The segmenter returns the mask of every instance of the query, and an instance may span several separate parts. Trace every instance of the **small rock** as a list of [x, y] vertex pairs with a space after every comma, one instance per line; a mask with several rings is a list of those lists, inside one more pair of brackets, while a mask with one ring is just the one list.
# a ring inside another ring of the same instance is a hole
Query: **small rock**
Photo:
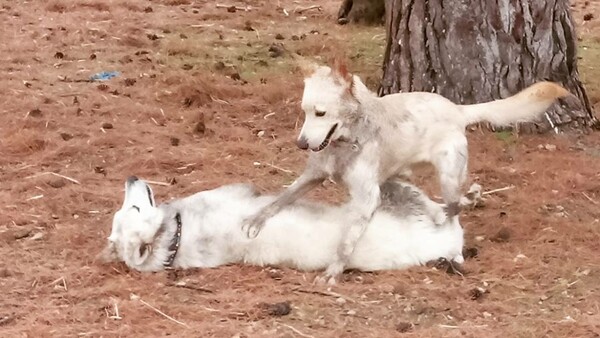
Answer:
[[340, 297], [336, 299], [336, 303], [342, 305], [346, 303], [347, 302], [344, 298]]
[[541, 297], [540, 295], [540, 301], [545, 301], [549, 299], [550, 297], [546, 295], [542, 295]]
[[462, 253], [465, 260], [468, 259], [474, 258], [478, 256], [478, 249], [474, 247], [470, 247], [472, 248], [464, 248]]
[[264, 303], [259, 304], [259, 307], [266, 311], [270, 316], [280, 317], [283, 316], [287, 315], [291, 313], [291, 306], [289, 301], [285, 301], [285, 302], [276, 303], [272, 304]]
[[230, 76], [231, 78], [232, 79], [236, 81], [237, 81], [241, 80], [241, 76], [240, 74], [236, 72], [237, 73], [234, 73]]
[[193, 69], [193, 65], [189, 64], [185, 63], [187, 64], [183, 64], [182, 67], [183, 70], [189, 70]]
[[244, 28], [242, 28], [246, 31], [254, 31], [256, 30], [252, 27], [252, 23], [250, 21], [246, 21], [244, 25]]
[[188, 38], [187, 35], [183, 34], [185, 33], [180, 33], [179, 37], [182, 39], [187, 39]]
[[179, 146], [180, 142], [180, 139], [175, 137], [171, 137], [170, 140], [171, 145], [174, 146]]
[[277, 35], [276, 33], [275, 39], [278, 40], [283, 40], [285, 39], [283, 35], [278, 33]]
[[14, 239], [17, 240], [22, 239], [29, 236], [31, 234], [32, 230], [30, 229], [19, 229], [15, 231], [14, 230], [13, 235]]
[[227, 8], [227, 12], [231, 13], [235, 13], [237, 10], [236, 6], [231, 6]]
[[95, 60], [97, 57], [98, 56], [94, 53], [92, 53], [89, 57], [90, 60]]
[[583, 18], [584, 21], [589, 21], [593, 19], [594, 17], [593, 13], [588, 13], [584, 15]]
[[63, 59], [65, 57], [64, 53], [60, 52], [56, 52], [54, 56], [54, 58], [61, 59]]
[[499, 230], [497, 234], [490, 238], [490, 241], [498, 243], [502, 243], [507, 242], [510, 240], [511, 234], [511, 230], [506, 227], [504, 227]]
[[107, 91], [109, 88], [109, 86], [105, 84], [99, 84], [97, 87], [98, 90], [103, 91]]
[[281, 280], [283, 277], [283, 272], [282, 274], [281, 270], [275, 269], [271, 269], [267, 271], [269, 272], [268, 273], [269, 277], [275, 280]]
[[158, 40], [159, 38], [159, 36], [155, 34], [147, 34], [147, 38], [150, 40], [155, 41], [153, 40]]
[[28, 115], [32, 117], [38, 118], [43, 116], [42, 111], [40, 109], [36, 108], [36, 109], [31, 110]]
[[203, 120], [198, 122], [197, 122], [196, 126], [195, 124], [194, 132], [198, 134], [205, 134], [206, 130], [206, 127], [204, 122]]
[[296, 35], [292, 35], [291, 38], [291, 40], [296, 41], [300, 40], [300, 37]]
[[263, 130], [262, 130], [258, 132], [257, 135], [260, 139], [261, 138], [265, 135], [265, 131]]
[[104, 122], [106, 123], [103, 123], [101, 127], [104, 129], [113, 129], [113, 124], [108, 122]]
[[396, 325], [396, 331], [401, 333], [405, 333], [411, 331], [413, 327], [413, 324], [406, 322], [401, 322]]
[[136, 79], [132, 78], [126, 78], [124, 81], [125, 86], [132, 86], [136, 83]]
[[285, 50], [282, 44], [272, 44], [269, 48], [269, 55], [273, 58], [282, 57], [285, 52]]
[[95, 166], [97, 167], [94, 167], [94, 172], [100, 174], [106, 175], [106, 171], [103, 167], [99, 166]]
[[356, 315], [356, 311], [354, 310], [349, 310], [345, 313], [348, 315], [352, 316]]
[[221, 61], [217, 61], [214, 65], [214, 69], [218, 71], [225, 69], [225, 64]]
[[153, 8], [149, 6], [147, 7], [145, 7], [144, 10], [145, 13], [149, 13], [153, 12]]
[[48, 182], [47, 184], [53, 188], [54, 188], [58, 189], [63, 187], [67, 184], [66, 183], [64, 179], [56, 178], [58, 179], [54, 179]]
[[485, 289], [477, 287], [478, 288], [474, 288], [469, 291], [469, 296], [471, 300], [478, 300], [482, 298], [487, 291]]
[[492, 317], [492, 314], [486, 311], [485, 311], [482, 313], [484, 318], [488, 318]]

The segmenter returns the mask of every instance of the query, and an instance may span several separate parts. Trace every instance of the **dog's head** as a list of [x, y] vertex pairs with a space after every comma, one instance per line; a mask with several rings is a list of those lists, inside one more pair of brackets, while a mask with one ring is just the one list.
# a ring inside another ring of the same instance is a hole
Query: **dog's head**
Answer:
[[152, 252], [152, 246], [155, 236], [161, 225], [164, 216], [162, 210], [156, 207], [153, 193], [150, 187], [144, 182], [133, 176], [128, 178], [125, 184], [125, 197], [122, 207], [114, 214], [111, 233], [106, 247], [98, 257], [106, 262], [113, 261], [124, 261], [129, 265], [141, 266], [145, 262]]
[[316, 152], [323, 150], [332, 142], [347, 134], [346, 123], [352, 120], [358, 109], [358, 101], [354, 95], [354, 81], [345, 64], [338, 60], [334, 60], [332, 67], [301, 64], [305, 74], [305, 86], [301, 105], [305, 115], [305, 120], [297, 141], [298, 147], [302, 149], [310, 149]]

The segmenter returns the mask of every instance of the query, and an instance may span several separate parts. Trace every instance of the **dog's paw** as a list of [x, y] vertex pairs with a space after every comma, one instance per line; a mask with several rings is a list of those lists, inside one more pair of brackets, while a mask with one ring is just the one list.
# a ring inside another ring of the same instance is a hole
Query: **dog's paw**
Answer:
[[332, 276], [330, 276], [326, 273], [317, 276], [314, 281], [313, 284], [321, 286], [325, 286], [327, 285], [331, 286], [336, 284], [336, 277]]
[[256, 238], [261, 231], [264, 226], [266, 219], [263, 217], [257, 217], [255, 218], [246, 220], [243, 224], [242, 226], [242, 230], [246, 235], [248, 238], [252, 239]]
[[478, 206], [483, 204], [482, 189], [481, 185], [475, 183], [471, 185], [468, 191], [465, 195], [461, 197], [460, 204], [461, 207], [474, 208]]
[[444, 210], [445, 217], [449, 219], [459, 215], [459, 214], [461, 210], [461, 205], [457, 202], [453, 202], [448, 204], [443, 208]]

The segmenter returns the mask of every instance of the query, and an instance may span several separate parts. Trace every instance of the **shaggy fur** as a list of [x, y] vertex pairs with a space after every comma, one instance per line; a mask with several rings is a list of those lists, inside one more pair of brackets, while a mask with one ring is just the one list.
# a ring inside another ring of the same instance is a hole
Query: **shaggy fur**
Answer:
[[272, 203], [244, 224], [244, 229], [250, 237], [256, 237], [264, 225], [266, 220], [329, 177], [343, 181], [347, 184], [351, 199], [350, 216], [352, 220], [337, 253], [336, 263], [329, 267], [326, 276], [334, 277], [342, 271], [355, 246], [380, 203], [381, 194], [380, 185], [391, 177], [410, 173], [411, 166], [421, 163], [432, 163], [437, 170], [444, 202], [447, 206], [446, 215], [432, 215], [438, 225], [444, 223], [447, 217], [452, 218], [458, 215], [461, 190], [467, 176], [468, 153], [465, 127], [472, 123], [487, 121], [497, 125], [504, 125], [537, 118], [559, 98], [569, 95], [568, 91], [556, 84], [549, 82], [540, 82], [509, 98], [475, 105], [458, 105], [437, 94], [424, 92], [402, 93], [379, 97], [368, 90], [359, 77], [351, 75], [343, 64], [338, 63], [333, 67], [311, 65], [307, 67], [302, 105], [305, 115], [305, 120], [297, 142], [300, 148], [312, 150], [305, 170], [301, 176]]
[[[182, 225], [180, 244], [172, 266], [176, 268], [204, 268], [233, 263], [243, 263], [262, 266], [266, 265], [291, 267], [301, 270], [317, 270], [324, 269], [333, 263], [336, 251], [346, 229], [346, 224], [349, 220], [347, 206], [336, 207], [300, 201], [288, 206], [270, 220], [259, 238], [251, 240], [241, 231], [242, 221], [275, 200], [275, 196], [259, 196], [251, 186], [239, 184], [223, 186], [213, 190], [205, 191], [155, 207], [152, 191], [144, 181], [133, 178], [126, 182], [124, 204], [114, 215], [111, 233], [106, 247], [100, 256], [104, 261], [123, 261], [131, 268], [142, 271], [156, 271], [164, 269], [164, 264], [172, 252], [168, 251], [176, 231], [175, 215], [179, 213]], [[358, 243], [348, 261], [347, 267], [367, 271], [387, 269], [399, 269], [423, 264], [441, 257], [462, 264], [463, 230], [457, 219], [438, 227], [427, 214], [443, 212], [443, 205], [433, 202], [421, 191], [412, 185], [396, 182], [386, 182], [381, 188], [384, 193], [381, 207], [376, 211], [367, 230]]]

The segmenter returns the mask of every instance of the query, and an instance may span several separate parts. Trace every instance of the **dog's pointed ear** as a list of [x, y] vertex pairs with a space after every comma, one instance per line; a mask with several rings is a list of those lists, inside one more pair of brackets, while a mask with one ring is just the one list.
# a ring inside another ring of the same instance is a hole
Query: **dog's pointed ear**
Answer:
[[331, 62], [332, 66], [331, 68], [333, 73], [337, 80], [341, 82], [345, 87], [346, 85], [347, 92], [350, 96], [355, 97], [355, 85], [353, 75], [349, 72], [348, 67], [346, 63], [344, 58], [340, 57], [335, 57]]
[[344, 59], [340, 57], [335, 57], [332, 62], [332, 71], [334, 75], [344, 82], [350, 85], [352, 82], [352, 76], [349, 72], [348, 67]]

